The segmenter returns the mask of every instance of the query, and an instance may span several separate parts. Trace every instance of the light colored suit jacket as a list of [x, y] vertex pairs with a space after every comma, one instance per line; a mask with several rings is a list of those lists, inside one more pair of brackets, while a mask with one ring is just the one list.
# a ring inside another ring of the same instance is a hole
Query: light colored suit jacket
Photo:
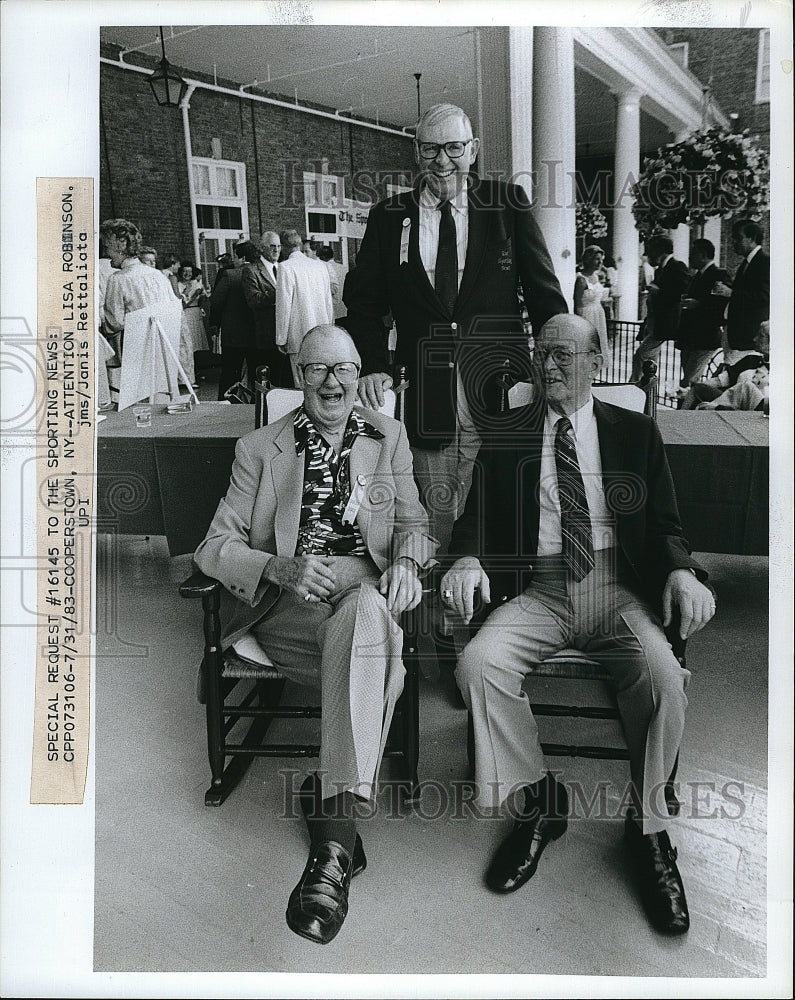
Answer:
[[297, 354], [304, 336], [312, 328], [321, 324], [333, 324], [334, 315], [329, 274], [324, 262], [308, 258], [300, 251], [294, 251], [287, 260], [278, 265], [276, 293], [276, 345], [287, 345], [287, 354]]
[[[276, 422], [249, 433], [238, 440], [228, 493], [221, 501], [205, 538], [193, 556], [199, 569], [218, 580], [238, 599], [234, 613], [224, 632], [223, 645], [226, 649], [267, 612], [280, 594], [279, 587], [262, 580], [263, 569], [273, 556], [294, 557], [297, 543], [303, 486], [305, 455], [295, 453], [294, 410]], [[352, 484], [364, 478], [364, 496], [356, 520], [369, 555], [381, 573], [400, 556], [409, 556], [423, 568], [431, 566], [438, 542], [429, 535], [427, 514], [419, 501], [405, 429], [398, 421], [368, 409], [364, 418], [385, 436], [381, 441], [361, 435], [356, 438], [350, 456], [350, 475]]]

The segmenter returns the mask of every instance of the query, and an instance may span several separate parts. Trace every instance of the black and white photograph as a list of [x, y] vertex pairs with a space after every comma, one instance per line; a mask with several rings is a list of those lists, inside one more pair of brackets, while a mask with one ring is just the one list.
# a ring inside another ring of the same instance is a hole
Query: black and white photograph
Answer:
[[121, 3], [56, 5], [3, 3], [3, 617], [2, 977], [4, 996], [788, 996], [792, 975], [792, 162], [792, 5], [701, 3]]

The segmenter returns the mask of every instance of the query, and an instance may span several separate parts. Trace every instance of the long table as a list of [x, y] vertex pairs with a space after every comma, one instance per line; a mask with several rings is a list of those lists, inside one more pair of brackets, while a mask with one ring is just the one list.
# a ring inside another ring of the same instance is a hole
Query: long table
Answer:
[[[155, 405], [150, 428], [137, 428], [131, 410], [110, 413], [98, 426], [97, 495], [99, 529], [125, 534], [165, 535], [171, 555], [193, 552], [204, 536], [220, 499], [226, 492], [237, 439], [255, 426], [253, 405], [203, 402], [190, 413], [171, 415]], [[746, 554], [768, 554], [768, 475], [769, 471], [768, 420], [761, 413], [725, 411], [680, 411], [659, 409], [658, 422], [673, 476], [685, 534], [695, 551]]]

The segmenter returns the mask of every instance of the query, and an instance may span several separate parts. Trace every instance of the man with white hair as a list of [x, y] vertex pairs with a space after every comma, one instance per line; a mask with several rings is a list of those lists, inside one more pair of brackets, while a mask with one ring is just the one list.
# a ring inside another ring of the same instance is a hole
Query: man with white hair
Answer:
[[684, 726], [688, 673], [676, 659], [663, 628], [677, 624], [682, 640], [702, 628], [715, 613], [714, 593], [705, 583], [708, 574], [693, 557], [682, 533], [671, 476], [659, 431], [651, 417], [594, 400], [590, 387], [604, 364], [597, 331], [585, 318], [568, 314], [551, 318], [537, 334], [534, 355], [535, 396], [530, 405], [515, 412], [507, 434], [496, 434], [481, 450], [466, 510], [455, 526], [450, 551], [459, 557], [441, 581], [443, 600], [466, 623], [473, 619], [475, 591], [494, 609], [460, 654], [456, 678], [473, 720], [477, 802], [491, 808], [513, 801], [516, 822], [494, 856], [486, 873], [486, 884], [496, 893], [513, 893], [533, 877], [545, 847], [566, 832], [570, 805], [565, 785], [546, 772], [537, 727], [522, 685], [534, 667], [565, 647], [579, 648], [610, 671], [629, 751], [631, 779], [626, 796], [625, 842], [648, 919], [658, 931], [676, 936], [690, 928], [686, 897], [667, 829], [669, 818], [665, 789], [676, 762]]
[[245, 632], [252, 630], [269, 657], [290, 680], [321, 687], [322, 720], [319, 770], [309, 775], [301, 789], [301, 804], [309, 826], [311, 849], [305, 869], [288, 902], [287, 923], [298, 935], [325, 944], [338, 933], [347, 912], [349, 882], [366, 864], [355, 821], [356, 803], [374, 796], [385, 738], [403, 682], [402, 635], [396, 619], [420, 602], [419, 572], [431, 566], [437, 543], [427, 534], [427, 515], [419, 502], [405, 430], [400, 423], [377, 412], [354, 410], [361, 359], [346, 331], [327, 325], [312, 329], [303, 340], [297, 358], [297, 372], [304, 395], [303, 405], [279, 420], [242, 437], [237, 444], [230, 486], [194, 559], [199, 569], [219, 579], [238, 602], [221, 642], [226, 649]]
[[275, 341], [280, 350], [289, 356], [296, 387], [301, 385], [297, 369], [297, 355], [304, 337], [309, 330], [319, 325], [334, 324], [334, 314], [329, 273], [324, 263], [315, 256], [310, 258], [302, 251], [303, 241], [301, 235], [295, 230], [286, 230], [280, 235], [285, 258], [279, 267], [276, 291], [275, 320]]
[[344, 300], [349, 312], [343, 323], [351, 333], [363, 358], [360, 398], [370, 406], [381, 406], [384, 389], [392, 384], [382, 317], [391, 312], [397, 328], [395, 364], [407, 366], [412, 386], [406, 396], [406, 423], [423, 500], [431, 517], [432, 530], [445, 552], [453, 521], [466, 499], [473, 461], [482, 437], [501, 407], [497, 379], [507, 358], [518, 376], [528, 372], [531, 358], [518, 297], [520, 286], [535, 332], [550, 316], [568, 311], [543, 237], [523, 187], [501, 180], [482, 179], [470, 173], [481, 146], [463, 109], [447, 103], [429, 107], [417, 124], [414, 149], [419, 172], [413, 189], [379, 202], [370, 212], [362, 245], [345, 285]]

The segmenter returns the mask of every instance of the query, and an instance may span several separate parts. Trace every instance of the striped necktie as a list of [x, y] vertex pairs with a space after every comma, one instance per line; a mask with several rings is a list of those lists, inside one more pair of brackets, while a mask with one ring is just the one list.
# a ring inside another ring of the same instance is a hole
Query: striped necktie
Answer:
[[435, 266], [434, 283], [435, 290], [440, 299], [445, 306], [448, 313], [452, 314], [458, 293], [458, 270], [456, 225], [452, 213], [452, 207], [449, 200], [441, 203], [439, 209], [441, 214], [439, 232], [438, 248]]
[[572, 435], [572, 424], [566, 416], [557, 421], [554, 448], [561, 516], [562, 551], [571, 579], [581, 581], [594, 567], [594, 556], [592, 532], [589, 508]]

